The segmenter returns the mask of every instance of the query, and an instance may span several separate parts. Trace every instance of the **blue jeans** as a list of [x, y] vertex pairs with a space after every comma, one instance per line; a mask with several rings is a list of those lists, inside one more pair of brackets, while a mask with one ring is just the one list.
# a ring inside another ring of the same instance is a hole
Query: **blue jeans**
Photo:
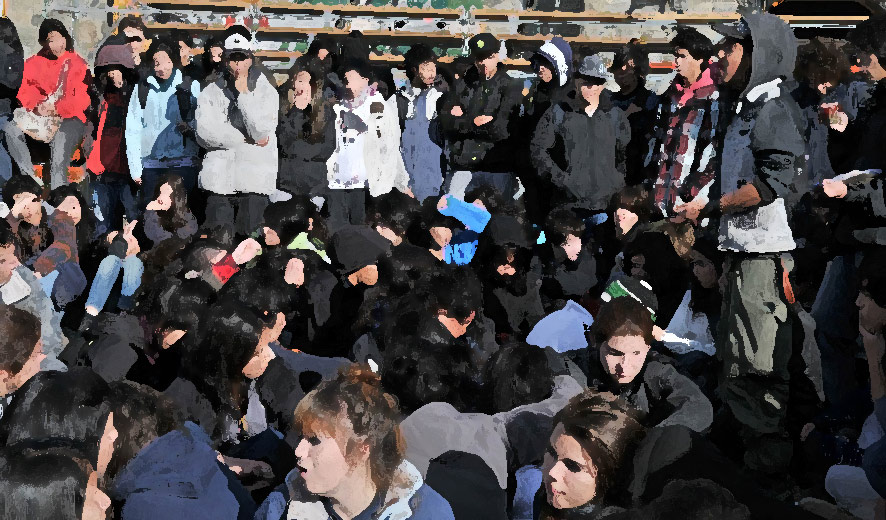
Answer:
[[129, 222], [140, 217], [139, 205], [129, 180], [103, 174], [92, 184], [93, 194], [93, 202], [97, 208], [96, 216], [99, 220], [96, 226], [96, 230], [100, 235], [113, 230], [122, 229], [122, 218], [125, 214]]
[[133, 296], [140, 285], [144, 269], [142, 261], [136, 256], [129, 256], [125, 260], [113, 255], [108, 255], [100, 264], [92, 284], [86, 304], [101, 311], [110, 295], [112, 288], [122, 268], [123, 272], [121, 295], [127, 297]]

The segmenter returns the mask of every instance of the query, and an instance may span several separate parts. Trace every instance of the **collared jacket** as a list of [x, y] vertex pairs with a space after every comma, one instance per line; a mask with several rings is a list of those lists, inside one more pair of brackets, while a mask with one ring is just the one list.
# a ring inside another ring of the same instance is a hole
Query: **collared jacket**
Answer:
[[[278, 169], [278, 148], [276, 131], [278, 125], [279, 95], [260, 65], [253, 65], [248, 72], [248, 92], [241, 93], [236, 90], [233, 80], [227, 72], [217, 76], [214, 82], [205, 87], [198, 98], [196, 113], [196, 127], [198, 142], [207, 150], [199, 177], [200, 187], [214, 194], [225, 195], [248, 193], [269, 195], [276, 190]], [[268, 137], [268, 143], [262, 147], [255, 143]]]
[[[451, 508], [446, 500], [424, 483], [423, 478], [415, 466], [404, 460], [395, 471], [391, 484], [385, 493], [376, 498], [370, 505], [370, 510], [363, 512], [355, 518], [371, 518], [377, 520], [449, 520], [454, 518]], [[284, 483], [271, 493], [261, 505], [255, 515], [255, 520], [338, 520], [338, 516], [326, 500], [307, 491], [296, 469], [287, 476]]]
[[713, 408], [710, 402], [695, 383], [678, 372], [675, 367], [653, 352], [649, 353], [641, 371], [631, 383], [621, 385], [613, 381], [600, 362], [599, 353], [596, 349], [590, 352], [588, 367], [588, 386], [614, 393], [641, 413], [640, 422], [647, 427], [678, 425], [684, 426], [694, 431], [703, 432], [709, 428], [713, 421]]
[[625, 186], [625, 151], [630, 138], [630, 127], [623, 111], [612, 106], [604, 94], [596, 111], [589, 117], [578, 100], [573, 103], [558, 103], [549, 108], [538, 123], [530, 146], [534, 163], [541, 177], [549, 180], [557, 189], [551, 202], [552, 206], [574, 206], [597, 211], [605, 211], [612, 196]]
[[[141, 80], [131, 93], [125, 127], [128, 164], [130, 173], [133, 179], [140, 179], [145, 161], [154, 160], [196, 158], [198, 151], [197, 143], [191, 138], [185, 136], [177, 126], [183, 122], [177, 93], [184, 88], [188, 90], [193, 102], [200, 95], [199, 84], [192, 81], [189, 89], [183, 85], [184, 76], [180, 70], [175, 69], [171, 77], [165, 81], [159, 80], [153, 75]], [[147, 90], [143, 108], [140, 91]], [[194, 121], [183, 121], [193, 128]]]
[[67, 51], [59, 57], [54, 59], [49, 58], [46, 51], [41, 51], [24, 62], [23, 78], [18, 93], [18, 99], [24, 109], [32, 111], [58, 89], [62, 69], [68, 64], [67, 76], [62, 93], [55, 106], [59, 116], [64, 119], [76, 118], [85, 123], [87, 110], [90, 106], [91, 102], [86, 81], [88, 71], [86, 62], [75, 51]]
[[[514, 170], [511, 134], [515, 132], [519, 93], [517, 85], [500, 66], [492, 79], [482, 78], [475, 67], [470, 68], [462, 79], [457, 80], [440, 116], [448, 140], [447, 153], [450, 169], [491, 172], [510, 172]], [[474, 125], [474, 118], [482, 115], [492, 116], [492, 121], [480, 126]], [[450, 109], [459, 105], [462, 109], [462, 116], [453, 116]]]
[[715, 176], [716, 171], [714, 158], [716, 131], [719, 114], [718, 91], [712, 76], [711, 67], [704, 70], [698, 80], [688, 87], [684, 87], [679, 76], [664, 95], [659, 107], [652, 154], [652, 167], [655, 171], [654, 180], [654, 203], [663, 216], [673, 216], [673, 205], [690, 201], [700, 194], [706, 195]]

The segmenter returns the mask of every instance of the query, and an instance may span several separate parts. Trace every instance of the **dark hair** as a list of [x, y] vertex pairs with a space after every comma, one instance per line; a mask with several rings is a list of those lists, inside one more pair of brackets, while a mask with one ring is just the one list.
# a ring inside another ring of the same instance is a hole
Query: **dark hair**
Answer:
[[594, 346], [600, 346], [614, 336], [625, 335], [638, 335], [643, 337], [647, 344], [651, 344], [654, 340], [652, 333], [654, 323], [649, 309], [641, 303], [629, 296], [621, 296], [603, 304], [587, 334], [588, 344]]
[[132, 15], [127, 15], [120, 20], [117, 28], [119, 33], [123, 33], [124, 30], [128, 28], [134, 28], [142, 31], [142, 32], [146, 31], [146, 26], [142, 18], [138, 16]]
[[64, 202], [65, 199], [69, 197], [74, 197], [79, 202], [85, 213], [88, 207], [80, 192], [75, 185], [62, 185], [52, 189], [47, 199], [47, 203], [54, 207], [57, 207]]
[[482, 295], [480, 291], [480, 282], [469, 268], [465, 267], [461, 268], [455, 267], [439, 270], [429, 282], [432, 301], [430, 310], [435, 311], [441, 310], [446, 312], [447, 317], [456, 319], [459, 323], [464, 323], [472, 313], [478, 312], [482, 307]]
[[597, 470], [596, 483], [596, 491], [592, 503], [603, 503], [615, 479], [616, 473], [630, 454], [631, 449], [638, 440], [643, 431], [632, 410], [611, 393], [589, 389], [571, 399], [567, 405], [554, 416], [553, 423], [555, 427], [562, 424], [565, 434], [576, 440], [591, 459]]
[[372, 226], [381, 226], [389, 228], [399, 235], [405, 235], [420, 208], [415, 200], [397, 190], [394, 190], [386, 194], [373, 198], [367, 217]]
[[747, 506], [738, 502], [730, 491], [716, 483], [706, 479], [676, 480], [668, 482], [660, 495], [641, 509], [639, 518], [679, 518], [685, 520], [707, 520], [713, 518], [721, 520], [747, 520], [752, 517]]
[[871, 297], [878, 306], [886, 308], [886, 272], [883, 268], [886, 263], [886, 252], [878, 249], [864, 255], [858, 269], [858, 278], [861, 291]]
[[8, 245], [16, 246], [16, 238], [8, 222], [4, 219], [0, 219], [0, 248], [10, 246]]
[[15, 175], [4, 184], [2, 192], [2, 200], [11, 210], [15, 203], [14, 196], [23, 193], [30, 193], [34, 194], [39, 198], [42, 193], [42, 189], [35, 179], [29, 175], [25, 174]]
[[646, 77], [649, 72], [649, 65], [648, 54], [642, 48], [637, 39], [633, 39], [628, 43], [616, 51], [610, 70], [619, 69], [630, 61], [634, 61], [633, 70], [637, 77], [642, 78]]
[[74, 50], [74, 41], [67, 29], [61, 21], [51, 18], [45, 18], [41, 24], [38, 31], [38, 43], [45, 49], [49, 33], [55, 31], [62, 35], [66, 40], [66, 51], [70, 51]]
[[112, 480], [116, 474], [145, 447], [155, 439], [172, 431], [182, 424], [182, 419], [178, 410], [169, 399], [152, 388], [128, 381], [110, 383], [106, 403], [108, 409], [114, 413], [113, 424], [118, 433], [114, 446], [114, 451], [105, 475], [106, 480]]
[[55, 453], [24, 453], [7, 450], [0, 458], [0, 509], [11, 518], [51, 518], [55, 520], [81, 520], [90, 467], [82, 460], [78, 461], [65, 454]]
[[367, 79], [371, 82], [373, 80], [373, 76], [371, 66], [369, 62], [358, 57], [346, 59], [340, 70], [342, 79], [344, 79], [345, 75], [349, 71], [355, 71], [362, 77]]
[[433, 50], [428, 46], [422, 43], [418, 43], [410, 47], [408, 51], [404, 54], [405, 72], [410, 82], [414, 80], [417, 75], [418, 69], [422, 64], [430, 62], [436, 64], [437, 57]]
[[551, 396], [553, 388], [553, 374], [547, 357], [543, 349], [522, 343], [502, 347], [493, 354], [487, 365], [486, 374], [486, 383], [491, 407], [488, 413], [506, 412], [523, 405], [537, 403]]
[[830, 83], [834, 86], [844, 83], [850, 72], [849, 63], [844, 52], [832, 44], [824, 41], [819, 37], [815, 37], [803, 46], [799, 47], [795, 70], [795, 78], [799, 81], [807, 81], [812, 88], [816, 88], [820, 84]]
[[314, 62], [296, 61], [295, 65], [288, 71], [288, 79], [284, 82], [282, 92], [283, 98], [280, 105], [283, 109], [289, 106], [286, 100], [287, 90], [292, 88], [298, 74], [304, 72], [310, 75], [311, 96], [310, 107], [310, 133], [307, 141], [314, 143], [322, 142], [325, 138], [329, 103], [325, 95], [326, 85], [326, 75], [316, 67]]
[[300, 234], [309, 230], [309, 218], [318, 221], [316, 207], [307, 197], [301, 197], [297, 196], [287, 201], [273, 203], [267, 206], [264, 212], [264, 225], [274, 231], [278, 236], [282, 247], [286, 247]]
[[263, 327], [262, 321], [251, 311], [240, 303], [226, 301], [217, 304], [206, 312], [206, 318], [203, 322], [199, 341], [195, 348], [183, 354], [182, 367], [184, 374], [210, 402], [216, 410], [235, 414], [239, 412], [247, 389], [242, 371], [256, 351]]
[[400, 411], [396, 398], [384, 391], [381, 384], [381, 378], [365, 365], [351, 365], [341, 370], [335, 379], [322, 382], [299, 402], [294, 414], [295, 428], [306, 436], [321, 431], [337, 437], [341, 432], [337, 426], [344, 417], [352, 424], [355, 438], [346, 440], [345, 455], [350, 456], [362, 444], [368, 445], [371, 478], [381, 491], [389, 487], [394, 473], [404, 457], [406, 447], [399, 428]]
[[552, 245], [557, 246], [562, 245], [566, 240], [567, 235], [573, 235], [581, 238], [584, 233], [585, 226], [581, 219], [578, 218], [572, 210], [566, 209], [558, 209], [551, 212], [546, 219], [545, 228], [546, 238]]
[[182, 29], [173, 29], [171, 33], [172, 39], [175, 43], [184, 42], [188, 48], [194, 48], [194, 40], [190, 33]]
[[179, 46], [174, 42], [168, 39], [162, 38], [155, 38], [152, 41], [146, 53], [146, 62], [151, 63], [156, 53], [161, 52], [166, 52], [173, 64], [174, 69], [179, 69], [181, 65], [179, 57], [180, 53]]
[[637, 215], [639, 222], [644, 222], [649, 220], [651, 209], [651, 204], [648, 191], [639, 186], [629, 186], [624, 188], [614, 195], [611, 204], [613, 211], [621, 208], [626, 209]]
[[881, 62], [886, 58], [886, 29], [886, 16], [880, 15], [868, 19], [860, 23], [848, 33], [847, 40], [859, 51], [869, 55], [871, 54], [876, 55]]
[[172, 205], [169, 210], [158, 212], [159, 221], [164, 230], [175, 235], [178, 230], [188, 224], [190, 212], [188, 204], [188, 196], [182, 179], [179, 175], [173, 174], [165, 174], [159, 178], [156, 184], [153, 196], [155, 200], [160, 196], [162, 186], [168, 184], [172, 191], [170, 197]]
[[4, 444], [53, 445], [63, 444], [76, 447], [86, 458], [94, 463], [98, 455], [98, 442], [105, 426], [104, 419], [108, 410], [102, 406], [108, 390], [108, 384], [91, 369], [84, 367], [72, 367], [66, 372], [47, 371], [38, 373], [19, 389], [4, 418], [7, 422], [8, 434]]
[[34, 350], [41, 337], [41, 328], [39, 319], [30, 313], [8, 305], [1, 305], [0, 310], [0, 369], [12, 374], [19, 373]]
[[714, 52], [714, 47], [710, 39], [700, 33], [697, 29], [690, 27], [679, 27], [670, 42], [670, 46], [674, 49], [685, 49], [693, 59], [702, 60], [702, 69], [704, 69], [708, 61], [712, 56]]

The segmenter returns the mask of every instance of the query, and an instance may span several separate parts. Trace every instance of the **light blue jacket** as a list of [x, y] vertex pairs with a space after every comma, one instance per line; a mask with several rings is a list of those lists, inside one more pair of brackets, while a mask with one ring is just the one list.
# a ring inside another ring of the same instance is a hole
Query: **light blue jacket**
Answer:
[[[177, 128], [178, 123], [182, 121], [176, 90], [183, 80], [182, 72], [176, 69], [170, 79], [162, 84], [154, 75], [150, 76], [145, 80], [149, 89], [144, 110], [141, 105], [138, 84], [134, 89], [130, 99], [126, 122], [125, 134], [129, 169], [133, 179], [141, 179], [145, 160], [195, 158], [199, 150], [193, 138], [185, 138]], [[190, 88], [193, 106], [196, 107], [200, 91], [199, 82], [193, 81]], [[191, 128], [195, 128], [195, 123], [190, 121]]]

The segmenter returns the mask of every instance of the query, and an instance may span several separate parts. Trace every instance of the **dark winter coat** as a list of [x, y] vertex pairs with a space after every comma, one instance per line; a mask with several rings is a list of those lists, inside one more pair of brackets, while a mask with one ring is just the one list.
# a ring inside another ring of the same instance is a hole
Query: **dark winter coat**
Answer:
[[22, 81], [24, 65], [24, 59], [23, 48], [16, 29], [10, 18], [2, 17], [0, 21], [0, 114], [10, 114], [17, 103], [16, 96]]
[[588, 367], [588, 386], [611, 392], [623, 399], [641, 413], [640, 421], [646, 427], [681, 425], [701, 433], [709, 428], [713, 420], [713, 409], [711, 403], [694, 382], [679, 373], [676, 369], [653, 352], [649, 353], [643, 368], [631, 383], [623, 385], [614, 382], [601, 363], [598, 350], [590, 351]]
[[590, 118], [584, 111], [579, 100], [577, 104], [561, 103], [554, 105], [544, 114], [539, 122], [530, 146], [534, 163], [541, 177], [553, 183], [556, 188], [551, 206], [571, 206], [598, 211], [606, 210], [612, 196], [625, 186], [624, 152], [630, 139], [630, 129], [627, 118], [621, 110], [613, 107], [603, 95], [599, 107]]
[[[283, 190], [297, 194], [316, 194], [327, 186], [327, 167], [326, 162], [335, 150], [335, 115], [328, 103], [319, 107], [307, 106], [303, 111], [294, 105], [282, 118], [278, 126], [278, 133], [280, 152], [280, 167], [278, 179], [278, 187]], [[312, 126], [312, 114], [315, 109], [325, 111], [323, 128], [315, 130]]]
[[626, 149], [626, 180], [628, 185], [636, 185], [642, 183], [646, 178], [645, 161], [647, 157], [656, 119], [656, 113], [660, 97], [641, 85], [628, 94], [620, 92], [610, 94], [613, 105], [627, 113], [632, 104], [641, 110], [634, 111], [627, 116], [631, 131], [631, 137]]
[[[459, 170], [493, 172], [513, 172], [513, 152], [510, 146], [515, 114], [518, 103], [518, 86], [500, 66], [495, 75], [490, 79], [481, 78], [476, 68], [469, 69], [464, 78], [457, 81], [448, 100], [439, 116], [449, 139], [448, 155], [451, 169]], [[481, 126], [476, 126], [473, 121], [479, 115], [493, 116], [493, 121]], [[455, 106], [462, 106], [463, 116], [451, 116], [451, 109]]]

